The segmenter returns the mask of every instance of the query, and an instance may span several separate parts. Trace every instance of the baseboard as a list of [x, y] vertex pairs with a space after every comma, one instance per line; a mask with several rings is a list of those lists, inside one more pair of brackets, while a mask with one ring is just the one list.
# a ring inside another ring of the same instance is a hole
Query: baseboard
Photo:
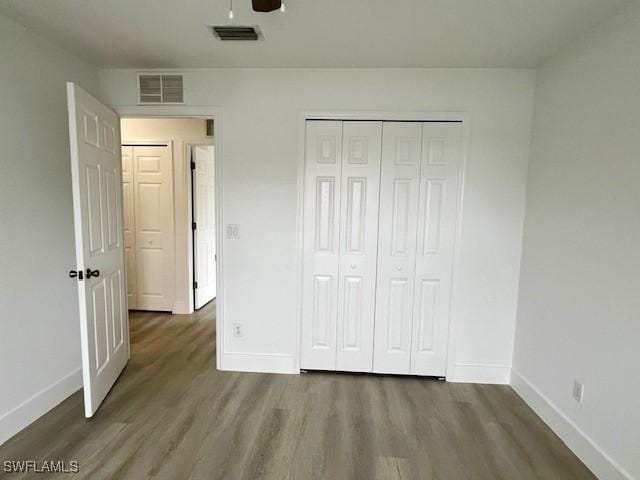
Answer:
[[536, 413], [565, 443], [598, 478], [605, 480], [633, 480], [632, 476], [614, 460], [594, 441], [584, 432], [548, 398], [529, 381], [514, 369], [511, 378], [511, 386], [518, 394]]
[[511, 367], [506, 365], [480, 364], [456, 363], [453, 367], [453, 371], [447, 373], [446, 380], [450, 382], [459, 383], [499, 384], [510, 384]]
[[82, 373], [81, 368], [78, 368], [26, 400], [19, 405], [8, 412], [0, 416], [0, 445], [6, 441], [57, 405], [82, 387]]
[[291, 354], [270, 354], [252, 353], [230, 352], [224, 352], [222, 355], [222, 365], [219, 366], [219, 370], [249, 372], [291, 374], [300, 374], [295, 356]]

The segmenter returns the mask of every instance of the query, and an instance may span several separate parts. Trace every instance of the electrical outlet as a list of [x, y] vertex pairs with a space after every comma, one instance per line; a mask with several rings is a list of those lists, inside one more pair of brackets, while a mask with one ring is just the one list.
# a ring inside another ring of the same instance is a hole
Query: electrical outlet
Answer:
[[584, 385], [580, 382], [576, 380], [574, 381], [573, 390], [573, 394], [572, 392], [573, 399], [579, 403], [582, 403], [584, 394]]
[[236, 324], [233, 324], [233, 333], [234, 337], [242, 337], [243, 335], [242, 324], [238, 323], [234, 323]]

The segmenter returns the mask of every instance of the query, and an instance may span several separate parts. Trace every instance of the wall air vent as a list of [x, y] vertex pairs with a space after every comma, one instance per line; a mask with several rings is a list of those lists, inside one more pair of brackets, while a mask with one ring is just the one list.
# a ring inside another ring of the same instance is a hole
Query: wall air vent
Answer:
[[237, 40], [240, 41], [255, 41], [262, 37], [257, 26], [213, 26], [212, 29], [215, 36], [219, 39], [223, 41]]
[[139, 104], [184, 104], [184, 86], [182, 74], [145, 74], [138, 74], [138, 92]]

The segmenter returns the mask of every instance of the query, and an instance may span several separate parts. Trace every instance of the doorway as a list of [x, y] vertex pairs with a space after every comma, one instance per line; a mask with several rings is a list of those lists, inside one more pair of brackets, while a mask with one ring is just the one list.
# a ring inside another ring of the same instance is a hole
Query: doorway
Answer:
[[[85, 416], [93, 416], [126, 365], [131, 355], [128, 299], [132, 297], [132, 306], [160, 310], [170, 308], [172, 314], [193, 312], [192, 280], [193, 262], [191, 216], [190, 156], [185, 152], [190, 143], [213, 144], [213, 120], [219, 119], [218, 114], [205, 108], [185, 107], [127, 107], [117, 112], [70, 81], [67, 88], [76, 263], [68, 275], [77, 282]], [[176, 135], [175, 129], [161, 129], [177, 122], [193, 120], [203, 129], [193, 138], [189, 135]], [[205, 315], [218, 327], [221, 322], [221, 302], [217, 302]], [[214, 226], [219, 220], [220, 200], [210, 210], [215, 213]], [[126, 267], [125, 245], [134, 255]], [[155, 304], [147, 303], [141, 292], [161, 302]], [[221, 253], [220, 236], [216, 235], [216, 253]], [[131, 242], [125, 242], [124, 229], [130, 232]], [[220, 361], [220, 348], [215, 348], [217, 365]], [[220, 188], [215, 188], [214, 197], [221, 198]], [[124, 219], [125, 205], [128, 201], [128, 218]], [[128, 290], [127, 286], [133, 279], [135, 288]], [[216, 335], [216, 345], [223, 341]], [[136, 277], [144, 277], [141, 284]]]
[[[121, 119], [125, 253], [127, 277], [127, 293], [130, 310], [167, 311], [176, 314], [189, 314], [215, 297], [216, 283], [215, 148], [213, 119], [186, 117], [131, 117]], [[192, 172], [196, 180], [192, 182]]]

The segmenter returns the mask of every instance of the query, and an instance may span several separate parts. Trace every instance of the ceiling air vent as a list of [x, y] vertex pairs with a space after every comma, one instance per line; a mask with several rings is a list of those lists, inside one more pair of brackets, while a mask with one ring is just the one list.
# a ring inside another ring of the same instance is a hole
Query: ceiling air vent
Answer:
[[139, 104], [184, 104], [184, 98], [183, 75], [179, 74], [138, 74], [138, 82]]
[[233, 40], [242, 40], [257, 41], [260, 37], [260, 32], [258, 28], [254, 26], [214, 26], [212, 27], [214, 35], [219, 39], [224, 41]]

